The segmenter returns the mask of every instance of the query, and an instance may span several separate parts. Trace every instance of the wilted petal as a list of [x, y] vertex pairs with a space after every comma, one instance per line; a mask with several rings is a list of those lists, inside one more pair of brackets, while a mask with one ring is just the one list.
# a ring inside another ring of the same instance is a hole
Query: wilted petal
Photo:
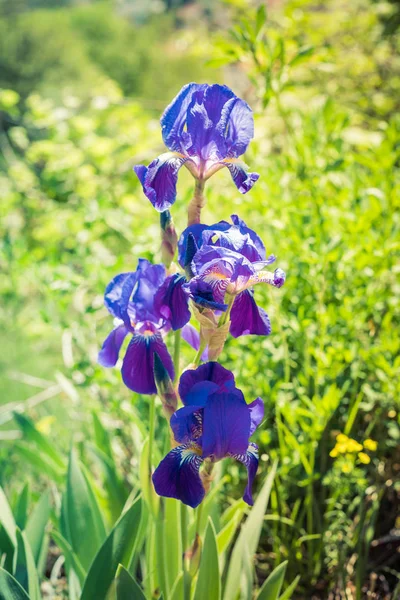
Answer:
[[109, 335], [104, 342], [100, 351], [98, 355], [98, 363], [105, 367], [114, 367], [118, 359], [120, 349], [125, 338], [128, 333], [128, 329], [122, 324], [114, 329]]
[[186, 405], [190, 403], [190, 396], [193, 395], [193, 389], [196, 384], [204, 382], [210, 382], [217, 384], [218, 388], [223, 388], [235, 389], [235, 381], [233, 373], [216, 362], [209, 362], [199, 366], [197, 369], [190, 369], [186, 371], [181, 375], [179, 385], [179, 393], [183, 403]]
[[245, 290], [238, 295], [235, 299], [231, 311], [231, 315], [230, 332], [232, 336], [236, 338], [242, 335], [247, 335], [251, 334], [260, 335], [268, 335], [272, 332], [269, 318], [267, 314], [262, 308], [258, 307], [255, 301], [251, 290]]
[[212, 394], [208, 399], [203, 411], [203, 427], [202, 448], [204, 457], [213, 456], [218, 460], [230, 454], [239, 454], [243, 453], [247, 450], [250, 428], [250, 413], [242, 393], [236, 389], [229, 392], [220, 392]]
[[156, 351], [160, 359], [172, 379], [174, 378], [174, 368], [172, 359], [164, 342], [159, 332], [149, 332], [149, 334], [144, 334], [135, 333], [131, 341], [128, 346], [123, 362], [121, 371], [123, 380], [126, 386], [133, 391], [143, 394], [153, 394], [157, 393], [156, 384], [154, 374], [154, 354]]
[[255, 172], [248, 172], [247, 166], [241, 161], [231, 161], [230, 162], [228, 158], [226, 161], [220, 162], [229, 169], [232, 178], [235, 184], [239, 191], [243, 194], [247, 193], [253, 186], [259, 178], [259, 174]]
[[250, 426], [250, 436], [252, 435], [261, 422], [264, 416], [264, 404], [263, 399], [259, 397], [252, 402], [253, 403], [248, 404], [248, 408], [250, 412], [251, 425]]
[[147, 167], [140, 165], [135, 166], [134, 170], [138, 177], [143, 187], [143, 192], [157, 210], [161, 212], [169, 209], [175, 201], [176, 197], [176, 188], [178, 172], [182, 165], [189, 159], [176, 153], [169, 152], [161, 155], [157, 158]]
[[177, 273], [168, 277], [160, 287], [156, 293], [154, 300], [154, 308], [160, 313], [162, 317], [170, 321], [173, 330], [181, 329], [190, 319], [191, 314], [188, 307], [189, 295], [183, 286], [186, 282], [186, 278]]
[[176, 498], [185, 504], [194, 508], [198, 506], [204, 498], [205, 491], [198, 472], [203, 461], [200, 448], [195, 444], [188, 443], [173, 449], [159, 464], [152, 477], [155, 490], [161, 496]]
[[234, 458], [241, 462], [246, 466], [248, 474], [248, 480], [247, 484], [243, 498], [248, 505], [253, 506], [254, 503], [252, 495], [252, 488], [253, 482], [257, 472], [259, 460], [258, 459], [258, 448], [256, 444], [250, 443], [246, 452], [247, 453], [239, 454], [235, 455]]

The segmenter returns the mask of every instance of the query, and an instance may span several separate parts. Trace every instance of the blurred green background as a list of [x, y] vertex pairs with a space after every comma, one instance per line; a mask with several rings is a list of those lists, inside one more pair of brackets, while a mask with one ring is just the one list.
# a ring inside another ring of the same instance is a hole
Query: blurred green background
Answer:
[[[279, 458], [279, 466], [257, 560], [257, 573], [261, 582], [272, 566], [289, 557], [288, 579], [302, 575], [296, 598], [396, 598], [400, 571], [398, 505], [400, 486], [399, 417], [400, 173], [400, 7], [398, 2], [363, 0], [270, 0], [265, 23], [257, 1], [116, 0], [112, 2], [73, 0], [0, 0], [0, 485], [15, 499], [29, 479], [36, 498], [51, 477], [13, 416], [15, 411], [22, 412], [65, 454], [74, 439], [83, 457], [93, 433], [92, 410], [98, 414], [111, 437], [120, 475], [129, 486], [135, 481], [137, 419], [147, 415], [147, 398], [134, 396], [122, 385], [118, 370], [105, 370], [96, 364], [97, 352], [111, 325], [101, 300], [105, 286], [116, 273], [134, 269], [139, 255], [160, 261], [158, 216], [143, 194], [131, 166], [148, 162], [163, 150], [158, 117], [183, 84], [191, 81], [225, 83], [254, 107], [256, 133], [245, 160], [262, 177], [250, 193], [241, 197], [225, 172], [219, 172], [208, 184], [204, 220], [211, 223], [237, 213], [256, 229], [289, 277], [281, 291], [255, 290], [271, 318], [274, 333], [269, 338], [245, 337], [228, 342], [220, 361], [234, 371], [248, 401], [263, 396], [267, 418], [258, 435], [261, 455], [260, 482], [271, 458]], [[329, 456], [341, 432], [361, 443], [372, 438], [378, 446], [362, 460], [353, 451]], [[193, 188], [189, 174], [181, 172], [173, 215], [179, 232], [185, 227], [185, 210]], [[243, 475], [238, 466], [228, 466], [229, 481], [221, 498], [239, 497]], [[184, 347], [184, 361], [191, 361], [192, 351]]]

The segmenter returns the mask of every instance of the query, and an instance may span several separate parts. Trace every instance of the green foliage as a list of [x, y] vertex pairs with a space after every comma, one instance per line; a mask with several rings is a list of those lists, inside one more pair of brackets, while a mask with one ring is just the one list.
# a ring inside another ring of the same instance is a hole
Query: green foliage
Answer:
[[[257, 502], [250, 514], [239, 498], [245, 475], [242, 465], [221, 464], [200, 516], [170, 500], [156, 501], [150, 484], [148, 402], [123, 388], [118, 370], [105, 370], [96, 365], [97, 352], [111, 324], [101, 303], [105, 285], [118, 272], [133, 269], [139, 256], [160, 260], [158, 218], [140, 188], [131, 166], [151, 161], [163, 148], [153, 109], [159, 113], [181, 84], [191, 79], [192, 59], [177, 52], [178, 42], [197, 48], [202, 35], [183, 31], [172, 42], [172, 20], [163, 16], [140, 28], [110, 13], [106, 5], [21, 15], [12, 31], [0, 20], [1, 85], [13, 83], [25, 100], [23, 109], [15, 90], [0, 90], [0, 245], [1, 343], [0, 377], [5, 384], [0, 404], [0, 480], [8, 496], [0, 490], [0, 556], [0, 589], [14, 598], [27, 597], [12, 575], [14, 558], [28, 544], [42, 582], [49, 526], [54, 543], [64, 558], [71, 600], [84, 594], [118, 594], [136, 583], [147, 598], [162, 588], [166, 600], [181, 600], [184, 590], [196, 593], [209, 583], [203, 572], [219, 567], [222, 597], [280, 594], [281, 600], [357, 592], [357, 600], [366, 592], [372, 567], [387, 587], [396, 588], [396, 574], [372, 562], [373, 540], [383, 542], [396, 520], [395, 497], [398, 492], [399, 394], [399, 197], [398, 36], [385, 37], [377, 8], [362, 0], [350, 4], [294, 0], [252, 13], [247, 2], [232, 1], [232, 34], [218, 34], [210, 65], [228, 65], [236, 92], [242, 87], [256, 112], [256, 136], [245, 160], [262, 176], [250, 193], [240, 197], [223, 171], [210, 180], [204, 218], [209, 224], [236, 212], [259, 232], [289, 276], [282, 291], [272, 294], [257, 288], [257, 300], [270, 314], [273, 330], [271, 337], [229, 339], [221, 359], [234, 373], [249, 402], [258, 395], [265, 399], [266, 417], [258, 435], [261, 458]], [[192, 179], [182, 172], [173, 214], [178, 230], [185, 228], [185, 208], [192, 191]], [[363, 446], [369, 437], [377, 441], [377, 450], [345, 451], [330, 457], [341, 432]], [[158, 419], [153, 436], [153, 466], [169, 444], [163, 424]], [[188, 568], [196, 531], [204, 544], [200, 563], [192, 560], [192, 582], [182, 570], [182, 553]], [[193, 352], [182, 342], [182, 367], [193, 361]], [[120, 89], [146, 98], [145, 105], [122, 96]], [[30, 91], [38, 86], [54, 94], [53, 100]], [[219, 564], [209, 562], [209, 549], [218, 549]], [[265, 476], [276, 458], [278, 471]], [[70, 445], [74, 447], [67, 472]], [[143, 499], [131, 505], [140, 491]], [[130, 531], [121, 529], [128, 518]], [[210, 69], [207, 79], [218, 78]]]

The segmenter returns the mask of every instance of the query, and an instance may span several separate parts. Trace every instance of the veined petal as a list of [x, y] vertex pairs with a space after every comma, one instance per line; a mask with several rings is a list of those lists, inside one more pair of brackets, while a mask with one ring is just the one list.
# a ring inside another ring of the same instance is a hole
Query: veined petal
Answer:
[[162, 131], [162, 136], [165, 144], [171, 151], [182, 152], [182, 136], [186, 123], [187, 115], [187, 111], [194, 92], [206, 88], [204, 84], [189, 83], [183, 87], [177, 95], [167, 107], [164, 112], [160, 120]]
[[132, 307], [131, 309], [134, 313], [134, 319], [136, 322], [141, 321], [147, 321], [158, 322], [159, 315], [154, 305], [156, 291], [157, 291], [164, 281], [166, 273], [165, 266], [161, 264], [152, 264], [146, 259], [139, 258], [137, 272], [138, 275], [137, 284], [133, 292], [131, 301]]
[[128, 333], [128, 329], [122, 324], [115, 328], [109, 335], [104, 342], [100, 351], [98, 355], [98, 363], [105, 367], [114, 367], [118, 359], [120, 349], [125, 338]]
[[173, 432], [175, 440], [179, 443], [185, 443], [195, 441], [199, 444], [202, 433], [202, 406], [188, 405], [176, 411], [172, 416], [170, 420], [170, 425]]
[[250, 443], [246, 452], [242, 454], [238, 454], [234, 455], [234, 459], [235, 458], [246, 466], [248, 474], [248, 480], [247, 484], [243, 498], [248, 505], [253, 506], [254, 503], [252, 495], [252, 488], [253, 482], [257, 472], [259, 460], [258, 459], [258, 448], [256, 444]]
[[189, 300], [189, 295], [184, 286], [186, 279], [178, 273], [167, 277], [156, 293], [154, 300], [154, 308], [160, 313], [162, 317], [170, 321], [173, 330], [181, 329], [190, 319], [191, 314], [188, 306]]
[[233, 373], [218, 363], [212, 361], [199, 366], [197, 369], [190, 369], [186, 371], [181, 375], [179, 385], [179, 393], [183, 403], [186, 405], [190, 404], [190, 395], [191, 397], [195, 385], [202, 382], [211, 382], [216, 384], [220, 388], [235, 389], [235, 381]]
[[247, 103], [241, 99], [237, 98], [233, 98], [226, 103], [223, 110], [218, 128], [224, 136], [226, 143], [226, 156], [238, 157], [245, 153], [250, 142], [254, 136], [254, 125], [253, 112]]
[[251, 425], [250, 426], [250, 437], [254, 433], [256, 429], [260, 424], [264, 417], [264, 403], [261, 397], [257, 397], [252, 403], [248, 404], [248, 408], [250, 412]]
[[104, 303], [109, 312], [115, 317], [125, 322], [125, 324], [129, 324], [128, 307], [131, 296], [138, 279], [138, 272], [127, 272], [118, 275], [107, 285], [104, 298]]
[[236, 296], [231, 311], [231, 315], [230, 332], [232, 336], [236, 338], [242, 335], [247, 335], [251, 334], [260, 335], [268, 335], [272, 332], [269, 318], [267, 314], [262, 308], [258, 307], [254, 299], [252, 290], [245, 290]]
[[174, 375], [174, 368], [172, 359], [159, 331], [154, 333], [149, 331], [149, 333], [143, 334], [135, 333], [131, 341], [128, 346], [123, 362], [121, 371], [123, 380], [126, 386], [133, 391], [143, 394], [153, 394], [157, 393], [156, 384], [154, 374], [154, 353], [156, 352], [173, 381]]
[[134, 170], [138, 177], [142, 185], [144, 193], [156, 209], [160, 212], [170, 209], [176, 198], [176, 188], [178, 172], [182, 165], [189, 159], [186, 157], [174, 152], [168, 152], [161, 155], [157, 158], [147, 167], [140, 165], [135, 166]]
[[282, 269], [278, 268], [273, 273], [268, 271], [260, 271], [249, 279], [247, 286], [248, 287], [255, 285], [259, 283], [266, 283], [278, 288], [282, 287], [285, 283], [286, 275]]
[[249, 172], [247, 167], [245, 163], [241, 161], [236, 160], [227, 158], [225, 161], [221, 161], [221, 164], [225, 166], [229, 169], [232, 178], [235, 184], [239, 191], [243, 194], [247, 193], [253, 186], [259, 178], [259, 174], [255, 172]]
[[236, 389], [228, 392], [220, 392], [212, 394], [208, 399], [203, 411], [203, 434], [202, 441], [203, 457], [213, 456], [217, 460], [218, 460], [230, 454], [240, 454], [246, 452], [248, 444], [251, 420], [249, 411], [242, 393]]
[[[178, 259], [181, 266], [184, 268], [187, 266], [189, 238], [193, 238], [194, 242], [191, 246], [195, 246], [196, 251], [202, 246], [203, 242], [202, 233], [207, 230], [218, 231], [227, 231], [231, 226], [227, 221], [221, 221], [218, 223], [210, 226], [203, 224], [195, 224], [191, 225], [184, 230], [181, 235], [178, 242]], [[192, 258], [193, 260], [194, 253], [189, 258], [191, 262]]]
[[231, 217], [232, 222], [235, 226], [239, 228], [242, 234], [248, 234], [250, 238], [260, 254], [261, 260], [265, 260], [266, 254], [265, 248], [264, 244], [261, 239], [255, 231], [248, 227], [244, 220], [234, 213]]
[[161, 496], [176, 498], [185, 504], [194, 508], [198, 506], [204, 498], [205, 492], [199, 473], [199, 470], [204, 458], [201, 457], [201, 450], [195, 443], [189, 443], [181, 445], [169, 452], [165, 458], [159, 464], [152, 477], [155, 490]]

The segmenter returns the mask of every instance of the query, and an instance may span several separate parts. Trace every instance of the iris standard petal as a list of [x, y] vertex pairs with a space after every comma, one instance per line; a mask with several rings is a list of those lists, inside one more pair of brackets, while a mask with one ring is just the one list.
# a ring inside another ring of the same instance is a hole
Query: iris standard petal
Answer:
[[125, 338], [128, 333], [128, 329], [122, 324], [115, 328], [109, 335], [104, 342], [100, 351], [98, 355], [98, 363], [105, 367], [114, 367], [118, 359], [120, 349]]
[[175, 201], [176, 197], [176, 188], [178, 172], [181, 167], [188, 160], [188, 158], [173, 152], [168, 152], [161, 155], [157, 158], [147, 167], [140, 165], [135, 166], [134, 170], [138, 177], [143, 187], [143, 192], [157, 210], [161, 212], [169, 209]]
[[242, 454], [238, 454], [233, 457], [235, 458], [246, 466], [248, 474], [248, 480], [243, 497], [244, 500], [248, 505], [253, 506], [254, 503], [252, 495], [252, 488], [253, 482], [257, 472], [259, 460], [258, 459], [258, 448], [256, 444], [250, 443], [246, 452]]
[[224, 247], [239, 253], [245, 257], [251, 262], [261, 261], [263, 257], [260, 254], [259, 250], [253, 242], [248, 234], [244, 234], [241, 232], [239, 227], [231, 226], [228, 230], [219, 232], [212, 230], [204, 231], [202, 235], [203, 243], [202, 245], [211, 245], [217, 247]]
[[[226, 124], [224, 132], [226, 143], [226, 157], [232, 157], [237, 158], [245, 153], [251, 140], [254, 136], [254, 125], [253, 112], [247, 103], [243, 99], [235, 98], [230, 105], [227, 103], [225, 111], [229, 113], [225, 118]], [[223, 120], [220, 121], [224, 124]]]
[[159, 318], [158, 312], [155, 308], [154, 304], [155, 298], [155, 294], [164, 281], [166, 273], [165, 266], [161, 264], [152, 264], [146, 259], [140, 258], [138, 262], [137, 273], [138, 274], [137, 281], [131, 300], [131, 311], [134, 312], [134, 318], [135, 322], [148, 320], [156, 323]]
[[131, 297], [134, 288], [138, 280], [138, 276], [137, 272], [127, 272], [118, 275], [107, 285], [104, 298], [104, 303], [108, 311], [115, 317], [122, 320], [127, 324], [129, 323], [128, 310], [129, 301]]
[[226, 161], [222, 161], [221, 164], [225, 166], [229, 169], [232, 178], [234, 182], [240, 193], [244, 194], [248, 192], [253, 186], [259, 178], [259, 174], [255, 172], [249, 172], [244, 162], [235, 160], [231, 160], [227, 159]]
[[266, 252], [264, 244], [261, 239], [255, 231], [248, 227], [244, 220], [234, 213], [231, 217], [232, 222], [234, 226], [238, 227], [242, 234], [248, 234], [254, 245], [256, 247], [261, 258], [261, 260], [265, 260], [266, 256]]
[[194, 508], [198, 506], [204, 498], [205, 492], [199, 473], [199, 470], [203, 460], [201, 456], [201, 449], [195, 444], [188, 443], [175, 448], [162, 460], [152, 476], [154, 487], [157, 493], [162, 496], [175, 498]]
[[131, 341], [128, 346], [123, 362], [121, 371], [123, 380], [126, 386], [133, 391], [143, 394], [155, 394], [157, 391], [154, 374], [154, 353], [157, 352], [161, 361], [168, 372], [173, 381], [174, 375], [174, 368], [172, 359], [164, 342], [160, 333], [149, 331], [149, 333], [143, 334], [135, 333]]
[[238, 389], [227, 392], [219, 392], [209, 396], [206, 405], [203, 410], [203, 427], [202, 448], [204, 457], [212, 456], [218, 460], [230, 454], [240, 454], [245, 452], [248, 446], [248, 442], [250, 429], [250, 413], [242, 393]]
[[179, 394], [184, 404], [190, 404], [190, 395], [195, 385], [201, 382], [212, 382], [218, 385], [218, 387], [235, 388], [235, 381], [233, 373], [218, 363], [213, 361], [201, 365], [196, 369], [190, 369], [186, 371], [181, 375], [179, 385]]
[[252, 403], [248, 404], [248, 408], [250, 412], [251, 425], [250, 426], [250, 436], [252, 435], [261, 422], [264, 417], [264, 403], [261, 397], [257, 397]]
[[201, 406], [197, 406], [189, 405], [179, 409], [172, 416], [170, 420], [170, 425], [173, 432], [175, 440], [179, 443], [186, 443], [192, 441], [199, 443], [202, 433], [202, 413]]
[[182, 152], [182, 136], [186, 123], [187, 115], [187, 111], [194, 92], [206, 88], [204, 84], [189, 83], [183, 87], [177, 95], [167, 107], [164, 112], [160, 120], [163, 140], [166, 146], [172, 151]]
[[159, 288], [154, 298], [154, 308], [162, 317], [170, 321], [173, 330], [181, 329], [190, 319], [191, 314], [188, 306], [189, 300], [189, 294], [183, 286], [186, 282], [185, 277], [177, 273], [166, 278], [164, 282]]
[[251, 334], [260, 335], [268, 335], [272, 332], [269, 318], [266, 312], [255, 303], [252, 290], [245, 290], [236, 296], [231, 311], [231, 315], [230, 332], [232, 336], [236, 338], [242, 335], [247, 335]]

